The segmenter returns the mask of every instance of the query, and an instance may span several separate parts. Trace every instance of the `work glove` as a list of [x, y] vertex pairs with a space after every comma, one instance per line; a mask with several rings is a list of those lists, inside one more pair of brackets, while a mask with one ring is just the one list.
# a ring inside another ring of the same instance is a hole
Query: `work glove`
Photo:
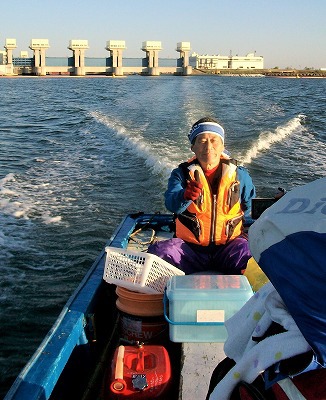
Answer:
[[184, 195], [185, 200], [189, 200], [196, 201], [202, 193], [202, 189], [203, 185], [199, 182], [192, 180], [188, 181], [187, 180], [187, 185], [185, 190]]

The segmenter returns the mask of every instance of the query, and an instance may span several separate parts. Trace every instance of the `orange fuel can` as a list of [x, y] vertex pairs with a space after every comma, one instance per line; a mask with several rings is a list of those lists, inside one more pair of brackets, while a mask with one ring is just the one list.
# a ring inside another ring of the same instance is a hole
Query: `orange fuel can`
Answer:
[[109, 399], [131, 399], [135, 400], [148, 399], [158, 399], [165, 394], [169, 387], [171, 380], [171, 370], [170, 359], [167, 351], [163, 346], [155, 345], [141, 345], [134, 346], [119, 346], [115, 351], [112, 363], [110, 382], [110, 392]]

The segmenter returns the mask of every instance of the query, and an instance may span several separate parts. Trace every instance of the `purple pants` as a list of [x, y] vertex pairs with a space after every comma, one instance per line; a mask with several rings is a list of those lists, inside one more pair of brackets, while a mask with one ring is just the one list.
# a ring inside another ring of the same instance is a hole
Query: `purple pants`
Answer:
[[185, 274], [190, 274], [198, 272], [211, 271], [218, 273], [234, 275], [239, 274], [246, 268], [247, 262], [251, 256], [247, 239], [243, 237], [238, 237], [224, 245], [199, 246], [188, 243], [178, 238], [174, 238], [167, 240], [159, 241], [149, 246], [148, 253], [154, 254], [185, 272]]

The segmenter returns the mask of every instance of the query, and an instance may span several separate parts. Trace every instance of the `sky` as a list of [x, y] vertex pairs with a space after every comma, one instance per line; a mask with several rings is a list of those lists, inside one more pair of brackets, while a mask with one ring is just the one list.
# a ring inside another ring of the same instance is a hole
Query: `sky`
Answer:
[[211, 55], [235, 55], [244, 56], [250, 52], [264, 57], [264, 68], [326, 68], [326, 0], [312, 0], [308, 1], [296, 0], [87, 0], [12, 0], [0, 2], [0, 50], [4, 50], [5, 38], [14, 38], [17, 42], [17, 47], [12, 54], [17, 58], [21, 51], [28, 51], [31, 58], [34, 53], [28, 48], [32, 39], [48, 39], [50, 47], [46, 52], [47, 57], [72, 57], [72, 51], [67, 48], [71, 39], [88, 40], [89, 48], [85, 53], [85, 57], [109, 57], [109, 52], [105, 49], [107, 40], [124, 40], [127, 48], [123, 53], [123, 57], [146, 57], [141, 48], [144, 41], [161, 41], [162, 49], [159, 53], [160, 58], [168, 57], [177, 58], [176, 46], [178, 42], [190, 42], [192, 52]]

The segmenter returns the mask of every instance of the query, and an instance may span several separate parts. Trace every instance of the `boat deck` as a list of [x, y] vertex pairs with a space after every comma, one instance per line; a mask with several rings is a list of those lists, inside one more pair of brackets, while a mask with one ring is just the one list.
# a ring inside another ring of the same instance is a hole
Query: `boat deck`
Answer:
[[224, 343], [182, 343], [182, 359], [180, 383], [179, 400], [205, 399], [207, 394], [210, 380], [213, 371], [219, 362], [225, 358], [225, 354], [223, 349]]

